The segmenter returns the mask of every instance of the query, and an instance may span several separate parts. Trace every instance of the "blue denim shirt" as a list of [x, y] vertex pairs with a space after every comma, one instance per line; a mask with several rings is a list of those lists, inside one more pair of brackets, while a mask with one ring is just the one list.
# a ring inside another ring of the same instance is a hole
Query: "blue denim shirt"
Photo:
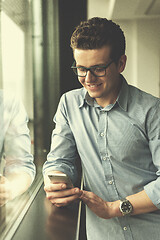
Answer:
[[[84, 88], [71, 91], [63, 95], [60, 101], [58, 109], [54, 119], [57, 127], [53, 130], [51, 149], [48, 155], [48, 159], [44, 165], [44, 172], [52, 170], [59, 170], [69, 175], [74, 183], [77, 177], [75, 162], [77, 154], [80, 155], [85, 181], [84, 185], [86, 190], [93, 192], [106, 201], [113, 201], [124, 198], [129, 195], [134, 194], [140, 191], [144, 190], [153, 203], [160, 209], [160, 100], [155, 97], [127, 84], [126, 80], [123, 77], [123, 83], [118, 97], [116, 102], [102, 109], [88, 94]], [[128, 216], [106, 220], [98, 217], [86, 207], [86, 218], [87, 240], [99, 240], [103, 239], [108, 240], [145, 240], [160, 240], [160, 210], [154, 212], [132, 216]]]

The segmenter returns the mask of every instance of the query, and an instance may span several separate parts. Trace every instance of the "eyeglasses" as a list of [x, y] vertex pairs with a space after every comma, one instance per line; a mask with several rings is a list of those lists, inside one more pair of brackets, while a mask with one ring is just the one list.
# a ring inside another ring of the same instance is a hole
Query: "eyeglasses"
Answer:
[[75, 61], [71, 67], [73, 70], [73, 71], [77, 76], [82, 77], [86, 77], [88, 71], [90, 71], [93, 75], [97, 77], [101, 77], [106, 75], [106, 70], [114, 61], [113, 59], [112, 61], [105, 65], [100, 65], [92, 66], [89, 68], [83, 67], [79, 66], [81, 67], [76, 67], [76, 63]]

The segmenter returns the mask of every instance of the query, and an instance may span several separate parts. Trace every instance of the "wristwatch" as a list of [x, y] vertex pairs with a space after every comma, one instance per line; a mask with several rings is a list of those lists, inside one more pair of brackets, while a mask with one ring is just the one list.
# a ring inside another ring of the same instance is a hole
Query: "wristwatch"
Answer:
[[133, 207], [129, 200], [125, 199], [121, 199], [123, 200], [120, 200], [120, 204], [119, 208], [122, 213], [123, 216], [130, 215], [132, 213], [133, 209]]

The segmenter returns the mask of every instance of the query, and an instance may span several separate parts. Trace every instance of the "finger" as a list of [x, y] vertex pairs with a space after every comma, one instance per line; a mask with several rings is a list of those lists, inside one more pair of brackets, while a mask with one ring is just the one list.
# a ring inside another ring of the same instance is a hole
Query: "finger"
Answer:
[[87, 199], [92, 198], [92, 194], [94, 193], [90, 192], [87, 192], [89, 191], [82, 190], [82, 193], [80, 197], [82, 199]]
[[56, 198], [62, 198], [70, 196], [75, 195], [77, 194], [78, 196], [78, 198], [81, 194], [79, 189], [77, 188], [73, 188], [75, 189], [63, 190], [55, 192], [48, 192], [46, 193], [46, 197], [50, 200]]
[[50, 193], [51, 192], [47, 193], [47, 198], [49, 198], [49, 199], [53, 197], [54, 198], [61, 198], [77, 194], [79, 194], [80, 190], [78, 188], [74, 188], [72, 189], [68, 189], [54, 192]]
[[85, 204], [87, 204], [95, 202], [97, 198], [97, 196], [92, 192], [85, 191], [83, 190], [81, 195], [80, 198]]
[[44, 190], [47, 192], [51, 192], [61, 190], [66, 189], [67, 185], [66, 187], [66, 184], [62, 183], [56, 184], [51, 184], [53, 183], [46, 185], [44, 186]]
[[75, 201], [80, 197], [77, 195], [73, 195], [65, 198], [54, 198], [56, 199], [52, 200], [52, 203], [58, 207], [66, 206]]

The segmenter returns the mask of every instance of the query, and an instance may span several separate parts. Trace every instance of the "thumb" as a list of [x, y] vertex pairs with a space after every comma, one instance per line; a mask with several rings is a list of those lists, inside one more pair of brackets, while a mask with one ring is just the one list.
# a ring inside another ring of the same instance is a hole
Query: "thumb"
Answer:
[[89, 192], [84, 190], [80, 190], [82, 191], [82, 193], [80, 197], [82, 200], [87, 199], [89, 196], [88, 197], [89, 193]]

